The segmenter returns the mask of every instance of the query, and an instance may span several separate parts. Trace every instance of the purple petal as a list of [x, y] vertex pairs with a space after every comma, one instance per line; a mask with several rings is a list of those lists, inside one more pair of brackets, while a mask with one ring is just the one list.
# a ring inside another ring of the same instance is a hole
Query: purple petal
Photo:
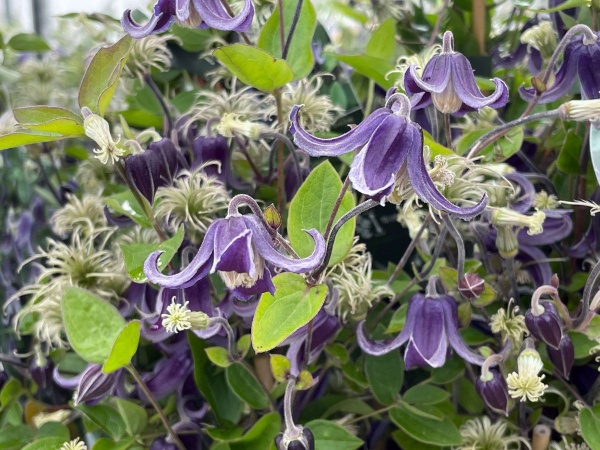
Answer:
[[[164, 358], [159, 361], [152, 372], [144, 375], [143, 378], [145, 383], [157, 400], [160, 400], [176, 390], [179, 385], [185, 381], [185, 379], [193, 369], [193, 363], [188, 352], [184, 350], [169, 358]], [[140, 397], [145, 398], [145, 396], [140, 391]]]
[[254, 6], [251, 0], [245, 0], [243, 8], [237, 16], [231, 17], [221, 2], [221, 0], [193, 0], [194, 6], [207, 27], [222, 30], [232, 30], [242, 32], [248, 30], [251, 26], [254, 14]]
[[455, 91], [464, 104], [476, 110], [488, 106], [495, 108], [499, 108], [505, 106], [508, 100], [508, 87], [503, 81], [498, 78], [493, 79], [496, 86], [494, 93], [487, 97], [482, 94], [476, 82], [471, 65], [465, 56], [459, 53], [451, 55], [452, 60], [453, 82]]
[[578, 62], [578, 73], [581, 84], [583, 99], [596, 99], [600, 98], [600, 72], [597, 67], [600, 67], [600, 43], [589, 45], [583, 45]]
[[543, 229], [542, 233], [532, 236], [528, 235], [526, 230], [520, 230], [518, 234], [518, 241], [530, 246], [536, 246], [553, 244], [562, 240], [570, 235], [573, 227], [572, 221], [570, 217], [571, 211], [565, 210], [544, 210], [546, 217], [543, 224]]
[[[407, 349], [407, 355], [410, 347], [414, 348], [414, 350], [426, 364], [432, 367], [441, 367], [445, 362], [448, 345], [445, 328], [444, 313], [443, 303], [437, 299], [429, 298], [424, 298], [422, 305], [422, 312], [416, 317]], [[405, 361], [407, 369], [413, 366], [408, 361]], [[409, 310], [414, 305], [414, 301], [409, 306]], [[411, 315], [414, 315], [414, 311], [411, 311]]]
[[529, 180], [526, 175], [515, 171], [506, 175], [507, 179], [520, 187], [520, 195], [518, 199], [512, 203], [511, 208], [515, 211], [523, 214], [529, 211], [533, 205], [533, 200], [536, 192], [533, 184]]
[[136, 39], [140, 39], [150, 35], [159, 33], [165, 31], [171, 26], [175, 19], [174, 17], [166, 14], [152, 15], [148, 22], [144, 25], [141, 25], [134, 21], [131, 15], [131, 10], [127, 9], [125, 12], [121, 20], [121, 24], [125, 32]]
[[301, 127], [298, 117], [298, 112], [301, 106], [295, 105], [290, 113], [290, 118], [291, 122], [290, 131], [294, 137], [295, 144], [301, 149], [305, 151], [311, 156], [319, 157], [324, 156], [338, 156], [342, 154], [347, 153], [365, 144], [386, 116], [392, 114], [390, 110], [385, 108], [381, 108], [376, 110], [357, 126], [344, 134], [334, 138], [326, 139], [318, 138], [309, 134]]
[[277, 251], [274, 246], [271, 237], [264, 227], [260, 220], [255, 216], [250, 214], [242, 216], [253, 233], [253, 241], [257, 251], [263, 258], [271, 263], [275, 266], [294, 273], [304, 273], [313, 270], [321, 264], [325, 255], [326, 245], [323, 237], [317, 230], [313, 229], [306, 231], [315, 242], [315, 248], [312, 254], [306, 258], [296, 259], [285, 256]]
[[176, 16], [178, 20], [183, 22], [187, 20], [189, 18], [190, 14], [190, 0], [176, 0], [175, 4], [175, 8]]
[[547, 261], [547, 255], [540, 249], [534, 246], [526, 245], [521, 241], [519, 244], [519, 252], [515, 258], [525, 266], [525, 268], [530, 275], [535, 286], [538, 287], [546, 284], [550, 284], [553, 273], [550, 265]]
[[252, 245], [252, 232], [247, 226], [242, 216], [231, 216], [225, 219], [219, 219], [215, 221], [214, 230], [215, 228], [213, 263], [210, 273], [214, 273], [216, 270], [223, 271], [233, 271], [239, 273], [246, 273], [253, 278], [257, 276], [254, 260], [254, 251]]
[[407, 165], [409, 177], [413, 188], [421, 200], [429, 203], [436, 209], [442, 210], [466, 220], [474, 217], [482, 212], [487, 202], [487, 194], [484, 194], [481, 200], [474, 206], [466, 208], [462, 208], [453, 204], [444, 197], [437, 189], [430, 177], [425, 165], [423, 154], [423, 137], [421, 131], [414, 129], [415, 137], [413, 144], [408, 151]]
[[451, 347], [464, 361], [481, 366], [485, 360], [485, 358], [468, 347], [462, 339], [458, 331], [458, 314], [456, 302], [451, 296], [445, 296], [441, 298], [445, 312], [444, 316], [447, 336]]
[[413, 64], [410, 65], [404, 76], [404, 83], [406, 92], [411, 96], [419, 92], [442, 93], [450, 81], [452, 76], [452, 55], [448, 54], [441, 54], [433, 57], [426, 65], [421, 76], [416, 72], [417, 66]]
[[65, 377], [59, 372], [58, 366], [54, 366], [52, 374], [53, 378], [56, 384], [65, 389], [75, 389], [79, 384], [84, 372], [81, 373], [73, 377]]
[[370, 196], [381, 194], [387, 194], [395, 182], [395, 178], [407, 154], [407, 150], [413, 143], [413, 136], [410, 131], [411, 124], [404, 118], [394, 115], [389, 115], [379, 125], [367, 143], [355, 158], [351, 165], [349, 176], [353, 186], [358, 191]]

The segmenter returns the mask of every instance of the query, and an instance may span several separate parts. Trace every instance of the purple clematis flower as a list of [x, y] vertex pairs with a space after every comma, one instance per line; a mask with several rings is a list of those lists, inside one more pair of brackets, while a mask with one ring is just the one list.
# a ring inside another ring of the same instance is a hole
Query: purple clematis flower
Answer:
[[362, 147], [352, 163], [349, 175], [354, 189], [366, 195], [377, 198], [383, 201], [392, 191], [398, 172], [406, 165], [408, 176], [414, 190], [420, 199], [429, 203], [435, 208], [458, 216], [464, 219], [469, 219], [480, 213], [485, 207], [487, 199], [485, 195], [476, 206], [464, 208], [454, 205], [441, 194], [429, 176], [423, 155], [423, 137], [421, 127], [410, 120], [410, 103], [407, 97], [402, 94], [391, 94], [388, 99], [384, 108], [377, 109], [355, 128], [336, 138], [322, 139], [311, 135], [302, 128], [299, 122], [298, 113], [300, 106], [295, 105], [290, 114], [291, 124], [290, 131], [294, 137], [295, 144], [311, 156], [338, 156]]
[[139, 39], [147, 36], [165, 31], [175, 22], [193, 28], [214, 28], [220, 30], [247, 31], [251, 25], [254, 14], [254, 7], [251, 0], [245, 0], [243, 8], [238, 15], [232, 17], [229, 12], [229, 8], [222, 4], [220, 0], [158, 0], [154, 7], [154, 13], [148, 22], [144, 25], [139, 24], [133, 20], [130, 9], [126, 10], [121, 20], [122, 25], [125, 31], [134, 38]]
[[408, 342], [404, 357], [406, 369], [428, 366], [435, 368], [444, 366], [450, 345], [462, 359], [472, 364], [483, 365], [484, 358], [471, 350], [464, 342], [458, 332], [458, 310], [456, 302], [453, 297], [446, 295], [428, 297], [422, 294], [416, 294], [409, 301], [406, 322], [400, 334], [395, 338], [377, 342], [369, 341], [365, 335], [364, 328], [364, 321], [359, 324], [357, 331], [359, 345], [366, 353], [377, 356], [387, 353]]
[[[600, 99], [600, 74], [597, 69], [600, 64], [600, 32], [595, 32], [596, 38], [594, 41], [583, 36], [577, 36], [565, 48], [563, 61], [555, 75], [554, 81], [539, 97], [538, 103], [542, 104], [555, 101], [563, 97], [568, 93], [578, 75], [581, 83], [582, 95], [584, 99]], [[527, 101], [531, 101], [537, 93], [535, 87], [527, 88], [521, 86], [519, 90], [520, 96]]]
[[463, 55], [454, 51], [453, 35], [450, 31], [444, 32], [442, 52], [432, 57], [425, 67], [422, 76], [418, 75], [416, 65], [412, 64], [404, 74], [404, 84], [406, 92], [411, 98], [412, 109], [421, 109], [433, 103], [438, 110], [443, 113], [449, 113], [459, 117], [470, 111], [477, 111], [486, 105], [496, 109], [505, 106], [508, 100], [508, 88], [504, 82], [497, 77], [492, 80], [496, 86], [494, 93], [487, 97], [482, 94], [476, 82], [471, 65], [467, 58]]
[[325, 241], [317, 230], [313, 229], [306, 231], [315, 242], [315, 250], [309, 257], [301, 259], [293, 259], [283, 255], [275, 248], [272, 237], [267, 227], [257, 216], [252, 214], [244, 215], [237, 213], [230, 213], [226, 218], [217, 220], [210, 225], [198, 252], [188, 266], [176, 275], [163, 275], [157, 267], [158, 258], [162, 252], [154, 252], [145, 260], [144, 271], [150, 281], [166, 288], [185, 288], [191, 286], [209, 274], [218, 271], [228, 288], [239, 298], [248, 299], [253, 295], [267, 292], [274, 293], [275, 289], [271, 279], [269, 264], [294, 273], [304, 273], [312, 270], [319, 266], [325, 256]]

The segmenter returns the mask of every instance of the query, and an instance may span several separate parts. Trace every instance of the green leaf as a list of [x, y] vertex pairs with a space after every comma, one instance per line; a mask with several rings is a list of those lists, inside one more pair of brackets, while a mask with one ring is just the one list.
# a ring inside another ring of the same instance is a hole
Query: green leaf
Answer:
[[152, 252], [157, 251], [163, 251], [158, 260], [158, 269], [163, 270], [169, 263], [177, 252], [183, 240], [185, 227], [181, 226], [175, 235], [169, 239], [160, 243], [150, 244], [121, 244], [120, 246], [123, 256], [127, 272], [133, 281], [137, 283], [143, 283], [147, 282], [147, 278], [143, 270], [143, 266], [145, 261]]
[[388, 61], [394, 56], [395, 50], [395, 29], [396, 25], [394, 19], [389, 18], [383, 22], [372, 35], [367, 44], [365, 51], [366, 55]]
[[327, 285], [308, 286], [302, 276], [294, 273], [284, 273], [274, 276], [273, 281], [276, 290], [274, 296], [267, 292], [262, 295], [256, 310], [252, 326], [252, 341], [254, 349], [258, 353], [268, 351], [275, 347], [297, 330], [308, 323], [316, 315], [323, 305], [327, 292]]
[[[485, 147], [478, 152], [478, 156], [484, 156], [483, 161], [488, 162], [499, 163], [504, 161], [519, 151], [522, 145], [524, 137], [523, 127], [515, 127], [491, 144]], [[491, 128], [483, 128], [471, 132], [464, 135], [457, 143], [457, 154], [465, 154], [477, 140], [491, 130]]]
[[194, 365], [194, 378], [196, 385], [209, 404], [219, 423], [223, 424], [228, 421], [235, 424], [239, 421], [241, 414], [241, 410], [242, 404], [236, 395], [229, 389], [224, 375], [220, 369], [211, 364], [206, 354], [206, 343], [197, 337], [192, 333], [188, 333], [188, 338], [193, 357]]
[[529, 12], [535, 13], [550, 13], [560, 11], [567, 9], [585, 5], [589, 4], [587, 0], [567, 0], [559, 5], [552, 8], [535, 9], [527, 8]]
[[582, 140], [573, 130], [569, 130], [559, 154], [556, 162], [559, 169], [563, 172], [572, 175], [580, 175], [582, 171], [579, 160], [582, 147]]
[[113, 45], [101, 48], [94, 56], [91, 61], [86, 70], [80, 87], [78, 99], [80, 108], [87, 107], [94, 113], [103, 116], [115, 92], [120, 75], [130, 51], [135, 41], [128, 35], [126, 35]]
[[591, 449], [600, 449], [600, 405], [595, 405], [592, 409], [588, 408], [585, 408], [580, 411], [579, 417], [582, 436]]
[[278, 413], [269, 413], [259, 419], [249, 431], [242, 437], [219, 443], [211, 447], [211, 450], [271, 450], [274, 446], [273, 442], [275, 437], [280, 431], [280, 418]]
[[130, 190], [128, 189], [120, 193], [105, 198], [104, 200], [107, 206], [120, 215], [124, 215], [130, 218], [143, 227], [149, 228], [150, 224], [141, 207]]
[[[314, 240], [304, 231], [313, 228], [317, 229], [320, 233], [324, 233], [338, 196], [342, 188], [342, 182], [339, 176], [329, 161], [325, 161], [313, 169], [294, 197], [290, 205], [288, 220], [288, 231], [291, 243], [300, 257], [307, 257], [314, 251]], [[338, 231], [329, 264], [331, 267], [344, 259], [352, 247], [355, 228], [355, 219], [351, 219]], [[336, 215], [334, 223], [343, 215], [355, 207], [355, 201], [353, 195], [347, 191], [342, 200], [339, 210]]]
[[205, 350], [208, 357], [211, 362], [219, 367], [225, 368], [230, 367], [231, 363], [228, 350], [222, 347], [212, 347]]
[[85, 134], [84, 130], [82, 117], [64, 108], [47, 106], [35, 106], [31, 107], [17, 108], [13, 110], [14, 117], [20, 125], [28, 129], [54, 133], [59, 133], [66, 136], [75, 136], [79, 135], [83, 136]]
[[433, 405], [444, 401], [449, 398], [450, 394], [447, 391], [435, 386], [421, 384], [414, 386], [406, 391], [402, 397], [403, 400], [414, 405]]
[[263, 409], [269, 405], [269, 399], [261, 387], [258, 380], [241, 363], [235, 363], [226, 368], [226, 376], [227, 382], [232, 391], [242, 400], [249, 404], [253, 409]]
[[[110, 439], [104, 438], [100, 438], [93, 444], [92, 450], [126, 450], [133, 447], [132, 446], [137, 443], [134, 439], [130, 438], [116, 442]], [[137, 446], [136, 449], [140, 449]]]
[[124, 435], [126, 428], [125, 423], [117, 410], [107, 405], [101, 405], [89, 406], [82, 404], [75, 408], [79, 410], [92, 422], [106, 433], [112, 438], [116, 440], [120, 439]]
[[401, 430], [397, 430], [392, 433], [392, 437], [399, 446], [404, 449], [419, 450], [439, 450], [440, 447], [438, 446], [427, 444], [415, 440], [403, 431]]
[[289, 359], [283, 355], [273, 354], [270, 357], [270, 365], [272, 374], [274, 378], [277, 382], [283, 382], [287, 379], [290, 374], [291, 370], [291, 363]]
[[127, 434], [133, 437], [143, 432], [146, 428], [148, 424], [148, 415], [145, 409], [137, 404], [127, 400], [115, 396], [116, 407], [124, 421]]
[[406, 316], [408, 305], [407, 303], [404, 303], [395, 311], [385, 332], [387, 334], [397, 333], [401, 331], [406, 321]]
[[307, 423], [305, 426], [311, 429], [315, 439], [315, 450], [354, 450], [359, 448], [363, 445], [363, 441], [344, 428], [330, 421], [318, 419]]
[[454, 151], [436, 142], [430, 134], [425, 130], [423, 130], [424, 141], [424, 145], [426, 145], [430, 148], [431, 157], [434, 157], [438, 155], [446, 157], [455, 155]]
[[21, 384], [19, 380], [15, 378], [11, 378], [2, 388], [0, 392], [0, 405], [4, 408], [14, 400], [18, 399], [22, 392], [22, 388]]
[[423, 443], [441, 446], [461, 445], [462, 439], [459, 430], [451, 420], [442, 416], [435, 408], [428, 406], [415, 407], [403, 402], [398, 407], [394, 408], [390, 411], [390, 417], [395, 424], [402, 430], [414, 439]]
[[438, 273], [441, 281], [447, 291], [453, 290], [457, 288], [458, 284], [458, 273], [456, 269], [449, 267], [443, 266], [438, 269]]
[[91, 363], [103, 364], [111, 353], [114, 344], [125, 324], [124, 320], [119, 312], [115, 307], [88, 291], [75, 287], [69, 287], [64, 290], [62, 301], [62, 310], [63, 320], [68, 339], [72, 347], [81, 358]]
[[134, 320], [125, 325], [118, 335], [108, 358], [103, 366], [102, 371], [107, 374], [115, 371], [129, 364], [136, 352], [139, 344], [140, 336], [141, 322], [138, 320]]
[[63, 442], [70, 440], [70, 433], [67, 427], [61, 423], [55, 422], [47, 422], [40, 427], [38, 431], [37, 436], [39, 439], [48, 437], [61, 438]]
[[365, 355], [365, 372], [370, 388], [378, 402], [387, 405], [393, 404], [398, 399], [400, 390], [402, 386], [404, 377], [404, 363], [398, 351], [392, 351], [384, 355], [379, 356]]
[[61, 140], [70, 137], [59, 133], [39, 131], [35, 130], [24, 130], [0, 136], [0, 150], [4, 150], [32, 144]]
[[574, 349], [574, 355], [575, 359], [579, 359], [588, 358], [590, 355], [590, 350], [594, 347], [598, 345], [598, 343], [594, 341], [589, 339], [585, 334], [577, 332], [569, 332], [569, 335], [573, 343]]
[[394, 74], [387, 76], [388, 73], [394, 69], [394, 65], [390, 61], [383, 59], [374, 57], [367, 55], [345, 55], [330, 53], [325, 53], [330, 56], [331, 56], [348, 65], [354, 68], [356, 72], [361, 74], [374, 81], [386, 90], [392, 87], [398, 75]]
[[58, 437], [47, 437], [41, 439], [26, 446], [21, 449], [23, 450], [55, 450], [61, 447], [66, 441]]
[[265, 92], [272, 92], [290, 82], [294, 77], [293, 71], [285, 60], [275, 58], [265, 51], [258, 48], [243, 44], [235, 44], [222, 47], [212, 53], [222, 63], [237, 77], [244, 83]]
[[[310, 73], [314, 65], [314, 60], [312, 48], [312, 40], [317, 24], [316, 14], [313, 6], [309, 0], [303, 0], [297, 24], [285, 60], [289, 65], [294, 75], [294, 80], [301, 79]], [[282, 56], [280, 33], [279, 9], [277, 5], [270, 17], [262, 28], [258, 40], [257, 46], [274, 56]], [[297, 0], [283, 0], [284, 31], [288, 40], [289, 32], [298, 2]]]
[[23, 425], [19, 425], [15, 426], [5, 426], [0, 429], [0, 450], [22, 450], [24, 446], [31, 442], [33, 439], [33, 431], [29, 426]]
[[7, 46], [17, 51], [30, 52], [43, 52], [47, 51], [51, 49], [47, 42], [39, 36], [35, 34], [24, 33], [20, 33], [15, 35], [8, 41]]

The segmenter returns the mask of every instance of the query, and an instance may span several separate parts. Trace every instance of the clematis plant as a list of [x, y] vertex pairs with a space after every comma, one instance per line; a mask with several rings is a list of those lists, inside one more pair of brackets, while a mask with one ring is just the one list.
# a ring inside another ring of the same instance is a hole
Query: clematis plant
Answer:
[[341, 136], [329, 139], [322, 139], [309, 134], [302, 127], [299, 120], [300, 106], [294, 106], [290, 114], [291, 123], [290, 131], [294, 136], [294, 143], [311, 156], [338, 156], [362, 147], [351, 165], [349, 176], [354, 188], [364, 194], [384, 201], [386, 197], [392, 190], [398, 173], [405, 166], [413, 189], [421, 200], [428, 202], [435, 208], [466, 219], [476, 216], [485, 208], [487, 198], [485, 194], [475, 206], [461, 208], [451, 203], [438, 191], [427, 171], [423, 154], [423, 137], [421, 127], [409, 119], [410, 105], [408, 98], [402, 94], [394, 93], [386, 100], [386, 106], [375, 111], [359, 125]]
[[218, 0], [158, 0], [154, 7], [154, 11], [148, 22], [142, 26], [133, 19], [131, 10], [126, 10], [121, 20], [122, 28], [134, 38], [139, 39], [152, 34], [160, 33], [169, 29], [174, 22], [193, 28], [212, 28], [224, 30], [246, 31], [251, 25], [254, 13], [254, 7], [251, 0], [244, 0], [243, 9], [235, 16], [231, 14], [231, 8]]

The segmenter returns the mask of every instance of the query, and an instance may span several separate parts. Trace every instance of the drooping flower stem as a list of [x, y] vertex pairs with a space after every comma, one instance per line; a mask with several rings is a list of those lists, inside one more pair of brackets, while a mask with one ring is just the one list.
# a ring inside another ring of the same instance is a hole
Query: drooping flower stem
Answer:
[[142, 196], [137, 188], [131, 181], [127, 175], [122, 159], [114, 163], [117, 171], [128, 187], [141, 208], [157, 234], [161, 242], [162, 242], [168, 239], [154, 215], [153, 211], [147, 202]]
[[163, 112], [165, 116], [165, 120], [163, 132], [163, 136], [168, 137], [170, 136], [170, 133], [173, 128], [173, 119], [163, 96], [160, 90], [152, 78], [151, 73], [146, 73], [143, 77], [144, 81], [149, 88], [153, 93], [155, 97], [159, 103]]
[[340, 218], [335, 225], [332, 230], [327, 243], [326, 253], [322, 264], [311, 274], [310, 279], [315, 282], [327, 267], [331, 257], [333, 248], [337, 234], [343, 225], [351, 219], [379, 205], [379, 203], [373, 200], [369, 199], [354, 208]]
[[446, 144], [448, 148], [452, 149], [452, 137], [451, 132], [450, 115], [449, 113], [445, 113], [443, 114], [444, 122], [445, 136], [446, 140]]
[[209, 319], [209, 325], [216, 324], [220, 324], [226, 332], [228, 340], [228, 352], [233, 361], [237, 361], [240, 356], [236, 349], [235, 334], [232, 328], [227, 319], [217, 316]]
[[520, 298], [517, 281], [515, 265], [515, 261], [514, 257], [504, 259], [504, 265], [511, 283], [511, 291], [510, 296], [512, 296], [519, 307], [520, 305]]
[[186, 448], [172, 428], [160, 405], [141, 377], [140, 375], [132, 364], [128, 364], [126, 368], [135, 380], [139, 387], [156, 411], [169, 436], [179, 450], [186, 450]]
[[533, 121], [553, 118], [568, 119], [565, 115], [565, 110], [561, 107], [553, 110], [538, 113], [519, 118], [501, 125], [480, 137], [473, 145], [467, 154], [467, 158], [470, 159], [474, 158], [481, 150], [505, 134], [509, 130], [513, 128]]
[[[298, 180], [302, 180], [301, 165], [295, 150], [295, 148], [290, 139], [286, 136], [280, 133], [273, 131], [268, 132], [262, 132], [261, 137], [271, 138], [276, 140], [282, 143], [287, 147], [294, 162], [298, 179]], [[270, 180], [273, 170], [273, 152], [269, 161], [269, 172], [268, 177]]]
[[283, 48], [282, 53], [282, 59], [285, 59], [287, 57], [293, 36], [299, 20], [301, 11], [303, 4], [303, 0], [298, 0], [288, 35]]
[[[596, 42], [598, 38], [592, 30], [587, 25], [581, 24], [577, 24], [570, 28], [565, 34], [555, 49], [542, 76], [541, 81], [543, 86], [546, 86], [552, 73], [552, 70], [561, 54], [562, 54], [567, 46], [575, 35], [580, 33], [584, 35], [583, 41], [585, 45], [587, 45], [592, 42]], [[529, 115], [529, 114], [537, 104], [542, 93], [536, 91], [536, 95], [534, 96], [521, 116], [522, 117]]]
[[600, 275], [600, 260], [593, 268], [588, 277], [587, 281], [585, 285], [581, 302], [582, 302], [582, 306], [581, 311], [578, 317], [573, 320], [573, 326], [578, 329], [586, 320], [590, 312], [590, 305], [592, 298], [592, 291], [597, 282]]
[[414, 250], [422, 235], [426, 229], [428, 225], [431, 220], [431, 215], [427, 215], [417, 233], [408, 246], [405, 251], [398, 263], [394, 271], [389, 278], [386, 284], [390, 286], [398, 276]]
[[450, 216], [446, 214], [442, 214], [442, 219], [448, 231], [455, 241], [457, 246], [457, 261], [458, 283], [464, 277], [465, 251], [465, 247], [463, 239], [461, 235], [455, 226]]
[[295, 425], [293, 419], [293, 415], [292, 406], [294, 398], [294, 388], [296, 384], [296, 377], [291, 377], [288, 382], [285, 392], [284, 397], [284, 412], [285, 430], [284, 434], [287, 436], [302, 436], [302, 428]]

